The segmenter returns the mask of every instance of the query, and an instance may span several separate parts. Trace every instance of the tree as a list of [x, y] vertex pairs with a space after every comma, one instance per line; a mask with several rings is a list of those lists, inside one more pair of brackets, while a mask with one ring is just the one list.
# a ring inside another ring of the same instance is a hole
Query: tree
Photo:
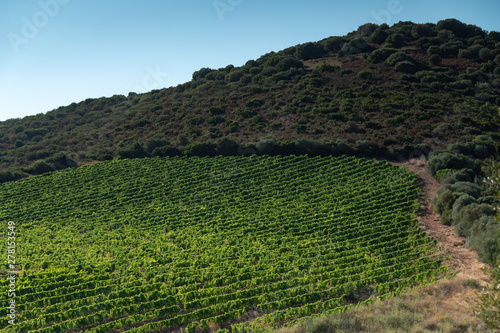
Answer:
[[480, 48], [479, 55], [478, 53], [480, 59], [483, 61], [485, 61], [492, 60], [494, 55], [492, 51], [490, 49], [486, 48], [482, 48], [481, 50]]
[[232, 139], [227, 137], [223, 137], [217, 141], [217, 153], [224, 156], [231, 156], [238, 155], [238, 151], [239, 145], [236, 141]]
[[318, 58], [325, 53], [323, 46], [317, 43], [308, 42], [308, 43], [303, 44], [296, 47], [296, 57], [300, 59], [307, 60], [311, 59]]
[[395, 33], [391, 35], [386, 39], [386, 42], [391, 44], [396, 47], [400, 47], [404, 45], [405, 44], [405, 40], [403, 35], [399, 33]]

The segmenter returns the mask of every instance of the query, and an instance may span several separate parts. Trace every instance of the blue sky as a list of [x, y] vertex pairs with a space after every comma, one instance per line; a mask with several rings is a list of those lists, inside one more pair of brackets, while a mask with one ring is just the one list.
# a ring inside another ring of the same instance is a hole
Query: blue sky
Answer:
[[239, 66], [266, 53], [302, 43], [345, 34], [368, 22], [393, 24], [399, 21], [412, 21], [416, 23], [435, 22], [442, 19], [455, 18], [469, 24], [475, 24], [488, 31], [500, 31], [500, 0], [471, 1], [467, 0], [352, 0], [311, 0], [307, 1], [285, 0], [264, 1], [260, 0], [24, 0], [1, 0], [0, 5], [0, 120], [42, 113], [89, 98], [148, 91], [189, 81], [193, 72], [203, 67], [218, 68], [231, 64]]

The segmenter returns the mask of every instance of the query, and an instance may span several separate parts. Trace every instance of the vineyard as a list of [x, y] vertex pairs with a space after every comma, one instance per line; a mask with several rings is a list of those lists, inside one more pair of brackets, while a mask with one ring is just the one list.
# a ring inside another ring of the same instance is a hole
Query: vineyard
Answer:
[[[388, 163], [348, 157], [309, 158], [304, 156], [270, 157], [250, 157], [182, 158], [153, 158], [110, 161], [0, 185], [0, 205], [2, 274], [12, 269], [7, 266], [7, 241], [8, 221], [15, 222], [16, 248], [16, 268], [20, 273], [16, 280], [16, 325], [11, 327], [16, 332], [154, 332], [180, 330], [191, 332], [225, 331], [244, 332], [256, 324], [271, 327], [293, 322], [312, 315], [337, 312], [396, 294], [408, 287], [431, 282], [446, 272], [442, 257], [437, 255], [435, 245], [418, 226], [415, 213], [418, 207], [416, 175]], [[9, 283], [2, 278], [1, 289], [0, 329], [10, 326], [7, 307]]]

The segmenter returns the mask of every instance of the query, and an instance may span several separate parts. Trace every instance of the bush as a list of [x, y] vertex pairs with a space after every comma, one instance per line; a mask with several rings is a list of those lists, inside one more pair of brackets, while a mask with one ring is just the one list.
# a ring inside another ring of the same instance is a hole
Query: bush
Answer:
[[217, 153], [224, 156], [233, 156], [238, 155], [238, 151], [239, 145], [235, 140], [225, 137], [223, 137], [217, 141]]
[[372, 72], [371, 72], [368, 70], [362, 70], [356, 75], [360, 78], [364, 80], [368, 80], [372, 78], [373, 76]]
[[440, 182], [442, 182], [443, 177], [449, 175], [449, 174], [454, 172], [456, 170], [452, 169], [441, 169], [443, 170], [438, 170], [435, 175], [435, 178]]
[[55, 170], [59, 170], [69, 168], [74, 168], [78, 167], [78, 164], [73, 157], [69, 153], [65, 152], [59, 152], [53, 156], [45, 159], [46, 163], [52, 164]]
[[403, 51], [399, 51], [390, 55], [386, 60], [385, 63], [392, 66], [398, 63], [399, 62], [406, 61], [413, 62], [414, 60], [412, 56]]
[[451, 225], [451, 220], [452, 206], [454, 202], [455, 198], [451, 190], [448, 189], [441, 192], [436, 199], [434, 207], [435, 207], [435, 211], [439, 214], [441, 218], [441, 222], [446, 225]]
[[6, 170], [1, 170], [0, 173], [0, 183], [8, 182], [9, 181], [13, 181], [24, 178], [28, 177], [28, 174], [22, 171], [23, 170], [13, 169], [8, 169]]
[[269, 136], [262, 138], [256, 145], [257, 152], [262, 155], [277, 155], [280, 153], [279, 150], [279, 144], [278, 144], [276, 139], [272, 136]]
[[477, 203], [477, 199], [468, 194], [463, 194], [456, 199], [452, 206], [452, 214], [451, 216], [452, 220], [456, 220], [461, 209], [464, 207], [473, 203]]
[[473, 160], [468, 157], [464, 155], [445, 151], [437, 151], [433, 153], [426, 166], [429, 173], [433, 176], [435, 176], [436, 172], [443, 169], [454, 169], [458, 170], [464, 168], [470, 169], [474, 169], [474, 164]]
[[139, 142], [140, 141], [137, 141], [130, 143], [127, 147], [119, 150], [118, 153], [119, 158], [123, 159], [142, 158], [146, 157], [148, 155], [144, 147], [143, 143]]
[[496, 55], [494, 59], [494, 63], [499, 66], [500, 66], [500, 54], [499, 54], [497, 55]]
[[431, 55], [439, 55], [441, 50], [440, 51], [440, 47], [435, 45], [433, 45], [428, 48], [427, 53]]
[[490, 49], [486, 48], [482, 48], [481, 50], [480, 48], [479, 55], [478, 53], [480, 59], [483, 61], [485, 61], [492, 60], [494, 55], [492, 51]]
[[432, 54], [429, 58], [429, 61], [430, 65], [435, 66], [441, 64], [442, 60], [440, 56], [436, 54]]
[[42, 160], [34, 163], [25, 169], [26, 172], [30, 174], [37, 175], [38, 175], [56, 170], [53, 165], [48, 163], [44, 160]]
[[321, 57], [325, 52], [323, 46], [317, 43], [308, 42], [308, 43], [303, 44], [296, 47], [296, 49], [295, 56], [300, 59], [307, 60]]
[[386, 47], [382, 47], [372, 52], [370, 56], [369, 55], [368, 60], [374, 63], [378, 63], [385, 60], [391, 55], [400, 51], [398, 50], [399, 49]]
[[476, 175], [474, 171], [470, 169], [464, 169], [466, 168], [458, 170], [449, 169], [441, 170], [436, 173], [436, 176], [443, 171], [449, 170], [449, 171], [442, 175], [440, 180], [442, 184], [453, 184], [459, 182], [474, 182]]
[[295, 142], [294, 153], [298, 155], [302, 155], [306, 154], [310, 156], [324, 156], [331, 155], [332, 151], [331, 147], [324, 143], [313, 140], [299, 139]]
[[474, 183], [462, 181], [459, 181], [455, 183], [450, 185], [452, 192], [457, 193], [462, 193], [470, 195], [476, 199], [480, 198], [481, 190], [480, 186]]
[[182, 156], [182, 151], [175, 147], [171, 146], [161, 146], [163, 147], [158, 147], [153, 150], [151, 154], [152, 156], [159, 157], [169, 157]]
[[450, 56], [454, 56], [458, 54], [460, 49], [461, 49], [465, 48], [465, 44], [459, 40], [453, 39], [441, 45], [440, 48], [442, 54]]
[[395, 33], [391, 35], [386, 39], [386, 42], [391, 44], [396, 47], [400, 47], [404, 46], [405, 42], [404, 36], [402, 34], [398, 33]]
[[208, 141], [209, 142], [198, 142], [190, 144], [186, 147], [184, 151], [184, 155], [191, 156], [201, 156], [199, 157], [208, 156], [216, 156], [216, 144], [212, 142]]
[[471, 233], [471, 229], [475, 222], [479, 220], [484, 216], [493, 216], [495, 213], [492, 206], [485, 204], [481, 204], [473, 203], [462, 208], [458, 213], [454, 221], [456, 231], [458, 235], [466, 237], [470, 237]]
[[369, 38], [371, 42], [375, 43], [380, 44], [384, 43], [389, 35], [387, 32], [379, 27], [371, 34]]
[[415, 73], [416, 69], [416, 68], [415, 64], [409, 61], [403, 61], [396, 64], [395, 69], [396, 71], [406, 73], [411, 74]]

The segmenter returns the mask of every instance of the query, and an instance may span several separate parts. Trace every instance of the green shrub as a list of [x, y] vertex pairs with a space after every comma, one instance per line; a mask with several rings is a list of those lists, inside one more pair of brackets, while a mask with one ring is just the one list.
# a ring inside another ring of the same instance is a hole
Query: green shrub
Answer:
[[441, 64], [442, 60], [442, 58], [437, 54], [432, 54], [429, 58], [429, 64], [433, 66], [437, 66], [437, 65]]
[[470, 182], [463, 181], [459, 181], [452, 184], [450, 186], [452, 192], [457, 193], [462, 193], [470, 195], [478, 200], [479, 196], [480, 198], [481, 190], [480, 186], [474, 183]]
[[435, 45], [430, 46], [427, 50], [427, 53], [431, 55], [439, 55], [441, 50], [440, 51], [440, 47]]
[[158, 147], [156, 148], [152, 151], [151, 155], [156, 157], [169, 157], [182, 156], [182, 151], [175, 147], [171, 146], [161, 146], [163, 147]]
[[443, 177], [444, 176], [445, 176], [457, 170], [451, 169], [441, 169], [443, 170], [438, 170], [435, 175], [435, 178], [439, 181], [441, 182]]
[[279, 145], [277, 141], [274, 137], [270, 135], [263, 138], [258, 142], [257, 141], [256, 148], [258, 153], [262, 155], [277, 155], [280, 153], [279, 149]]
[[404, 36], [400, 33], [395, 33], [391, 35], [386, 39], [386, 42], [391, 44], [396, 47], [400, 47], [404, 46], [405, 42]]
[[386, 60], [385, 63], [389, 65], [393, 66], [398, 63], [404, 61], [408, 61], [413, 63], [414, 61], [413, 57], [407, 53], [403, 51], [399, 51], [390, 55]]
[[26, 168], [25, 169], [26, 172], [30, 174], [37, 175], [38, 175], [56, 170], [53, 165], [48, 163], [44, 160], [40, 160], [32, 164]]
[[[464, 169], [466, 168], [458, 170], [449, 169], [445, 169], [447, 170], [451, 170], [451, 172], [448, 172], [442, 175], [440, 180], [442, 184], [453, 184], [459, 182], [474, 182], [476, 176], [475, 172], [471, 169]], [[441, 170], [436, 173], [436, 175], [442, 171], [445, 171]]]
[[233, 156], [238, 155], [238, 151], [239, 145], [236, 141], [232, 139], [227, 137], [223, 137], [217, 141], [217, 148], [216, 146], [217, 153], [223, 156]]
[[13, 181], [24, 178], [28, 177], [28, 174], [21, 170], [17, 169], [8, 169], [4, 170], [0, 170], [0, 183], [8, 182], [9, 181]]
[[386, 47], [381, 47], [380, 49], [374, 50], [368, 58], [368, 60], [374, 63], [378, 63], [385, 60], [391, 55], [397, 52], [399, 52], [399, 49]]
[[186, 146], [184, 151], [184, 155], [189, 156], [215, 156], [216, 154], [216, 147], [217, 147], [215, 143], [208, 141], [206, 142], [198, 142], [190, 144]]
[[360, 78], [364, 80], [368, 80], [372, 78], [373, 76], [372, 72], [371, 72], [368, 70], [362, 70], [356, 75]]
[[493, 216], [495, 213], [492, 206], [485, 204], [481, 204], [473, 203], [463, 207], [459, 211], [454, 220], [455, 229], [458, 235], [465, 237], [470, 237], [471, 233], [471, 229], [475, 222], [479, 220], [484, 216]]
[[369, 38], [371, 42], [375, 43], [380, 44], [384, 43], [389, 35], [387, 32], [379, 27], [371, 34]]
[[446, 151], [437, 151], [430, 155], [432, 155], [427, 164], [427, 169], [432, 176], [435, 176], [436, 172], [443, 169], [456, 169], [456, 170], [464, 168], [470, 169], [474, 169], [474, 164], [473, 160], [468, 157], [464, 155]]
[[434, 207], [435, 211], [439, 214], [441, 218], [441, 222], [446, 225], [451, 225], [451, 220], [452, 206], [454, 202], [455, 198], [453, 195], [452, 191], [448, 189], [441, 192], [436, 199]]
[[451, 216], [452, 220], [456, 220], [461, 209], [468, 205], [472, 204], [473, 203], [477, 203], [477, 199], [468, 194], [464, 194], [460, 196], [454, 201], [454, 202], [452, 206], [452, 214]]

